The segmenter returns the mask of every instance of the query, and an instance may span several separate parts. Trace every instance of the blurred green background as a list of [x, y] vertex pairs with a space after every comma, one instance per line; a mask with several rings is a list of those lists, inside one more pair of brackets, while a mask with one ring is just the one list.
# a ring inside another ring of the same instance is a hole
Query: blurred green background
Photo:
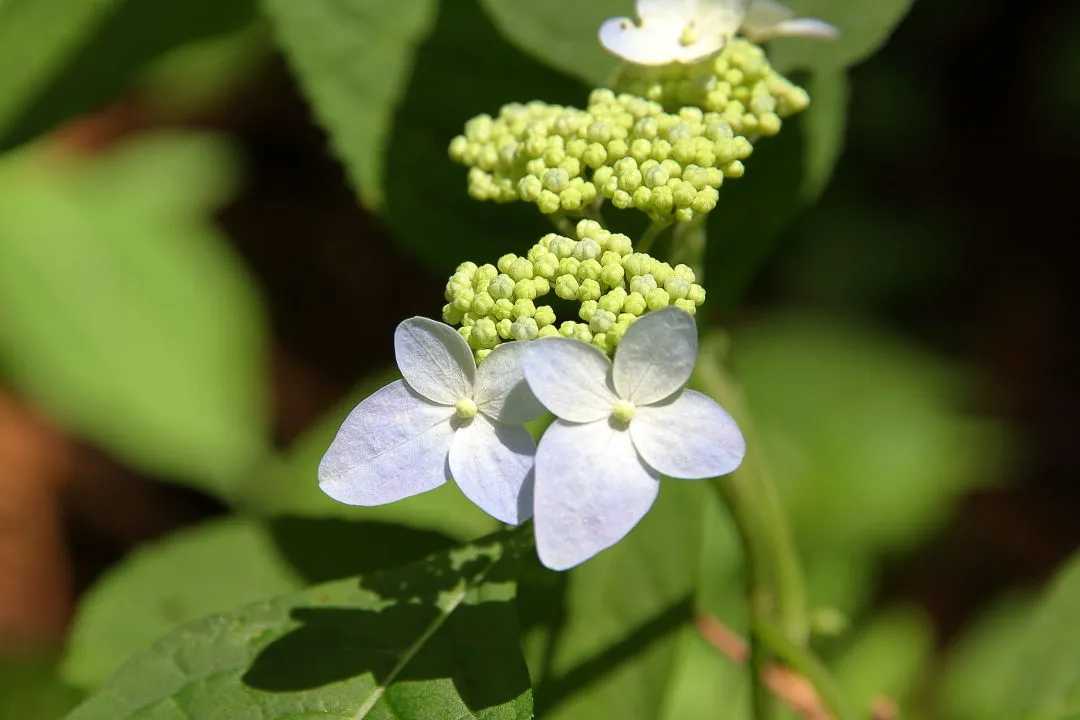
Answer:
[[[582, 104], [590, 74], [513, 43], [532, 30], [494, 0], [403, 3], [392, 13], [332, 24], [310, 7], [364, 8], [372, 3], [122, 1], [64, 4], [78, 23], [51, 24], [57, 6], [12, 0], [0, 8], [0, 719], [57, 719], [131, 654], [183, 621], [323, 580], [393, 564], [494, 528], [450, 488], [384, 509], [338, 507], [318, 493], [313, 470], [344, 413], [392, 373], [391, 330], [406, 315], [437, 315], [446, 271], [460, 260], [490, 261], [507, 247], [525, 249], [548, 229], [531, 208], [486, 205], [467, 199], [464, 172], [446, 160], [445, 146], [466, 118], [513, 100]], [[782, 490], [804, 561], [821, 650], [858, 706], [885, 719], [895, 703], [915, 718], [1067, 718], [1080, 711], [1080, 587], [1074, 567], [1048, 601], [1032, 600], [1080, 544], [1077, 422], [1078, 321], [1068, 251], [1080, 218], [1074, 196], [1080, 184], [1080, 7], [1067, 1], [918, 0], [880, 52], [846, 70], [795, 72], [819, 104], [750, 158], [744, 187], [724, 187], [709, 258], [709, 322], [727, 334], [712, 346], [742, 383], [768, 469]], [[689, 620], [692, 612], [710, 614], [740, 631], [739, 559], [726, 517], [698, 488], [675, 484], [629, 541], [567, 577], [535, 569], [523, 585], [520, 620], [540, 717], [746, 718], [742, 670], [701, 641]], [[309, 53], [304, 28], [325, 32], [325, 53]], [[791, 3], [808, 14], [845, 3]]]

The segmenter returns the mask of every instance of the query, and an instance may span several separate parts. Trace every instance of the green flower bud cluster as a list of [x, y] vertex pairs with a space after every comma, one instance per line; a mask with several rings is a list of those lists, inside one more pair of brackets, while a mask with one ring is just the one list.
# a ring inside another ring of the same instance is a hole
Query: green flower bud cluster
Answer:
[[761, 47], [743, 38], [733, 38], [721, 53], [698, 63], [690, 64], [675, 63], [653, 67], [625, 65], [615, 85], [619, 91], [633, 94], [659, 103], [671, 112], [690, 105], [717, 114], [736, 134], [750, 137], [776, 135], [781, 129], [782, 119], [803, 111], [809, 104], [809, 97], [805, 90], [793, 84], [771, 67]]
[[469, 193], [476, 199], [507, 202], [519, 199], [534, 203], [544, 213], [582, 213], [600, 196], [608, 199], [619, 208], [634, 207], [648, 214], [655, 222], [690, 222], [696, 215], [710, 212], [718, 201], [718, 189], [726, 177], [740, 177], [744, 171], [742, 162], [753, 150], [749, 141], [737, 133], [721, 114], [687, 106], [676, 113], [665, 113], [661, 105], [630, 94], [617, 95], [608, 89], [592, 92], [587, 110], [537, 103], [504, 105], [497, 119], [483, 114], [469, 121], [463, 134], [452, 141], [449, 153], [454, 160], [469, 167]]
[[[628, 236], [609, 232], [594, 220], [581, 220], [576, 227], [577, 240], [552, 233], [544, 237], [523, 256], [506, 254], [494, 264], [461, 263], [446, 285], [442, 319], [450, 325], [460, 325], [459, 332], [467, 340], [479, 363], [502, 341], [523, 341], [552, 336], [575, 337], [611, 354], [630, 325], [645, 313], [675, 304], [693, 314], [704, 301], [705, 293], [690, 267], [659, 262], [648, 255], [635, 252]], [[538, 301], [551, 293], [565, 301], [579, 302], [578, 321], [558, 322], [553, 307]]]

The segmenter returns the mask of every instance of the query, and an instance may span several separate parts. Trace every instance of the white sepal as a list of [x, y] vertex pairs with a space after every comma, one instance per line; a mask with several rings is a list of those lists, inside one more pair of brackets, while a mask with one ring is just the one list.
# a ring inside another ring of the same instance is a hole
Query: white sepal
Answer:
[[416, 393], [400, 379], [381, 389], [364, 400], [350, 413], [319, 465], [318, 476], [321, 489], [335, 500], [351, 505], [374, 506], [392, 502], [436, 488], [448, 480], [446, 461], [453, 432], [450, 420], [455, 408], [432, 404]]
[[714, 400], [693, 390], [683, 390], [680, 394], [662, 403], [638, 407], [629, 428], [635, 448], [647, 464], [660, 473], [674, 478], [689, 479], [712, 478], [732, 472], [742, 461], [746, 451], [745, 441], [733, 418]]
[[475, 360], [467, 343], [455, 330], [446, 324], [422, 317], [414, 317], [401, 322], [395, 331], [394, 340], [396, 361], [404, 379], [415, 391], [432, 402], [453, 406], [460, 400], [472, 396], [476, 370]]
[[603, 352], [591, 345], [576, 339], [559, 337], [535, 340], [528, 343], [528, 350], [522, 360], [525, 376], [530, 388], [541, 403], [559, 418], [578, 423], [592, 422], [608, 416], [618, 399], [609, 384], [611, 363]]
[[504, 342], [492, 351], [478, 368], [473, 399], [481, 412], [496, 421], [513, 425], [521, 425], [543, 414], [544, 408], [533, 393], [525, 380], [521, 357], [528, 351], [528, 342]]
[[562, 570], [578, 565], [626, 536], [650, 509], [659, 491], [659, 476], [641, 462], [627, 431], [613, 428], [607, 418], [586, 424], [571, 424], [558, 419], [543, 435], [537, 451], [534, 511], [537, 548], [542, 563], [551, 569]]
[[650, 404], [663, 400], [676, 392], [689, 380], [697, 359], [697, 330], [693, 316], [681, 308], [670, 307], [648, 313], [633, 323], [622, 338], [615, 355], [613, 371], [613, 384], [619, 396], [638, 405]]
[[477, 415], [467, 424], [457, 429], [450, 447], [449, 462], [452, 476], [464, 494], [481, 509], [502, 522], [517, 525], [531, 517], [533, 504], [533, 471], [536, 446], [529, 432], [521, 425], [514, 426], [495, 423], [482, 415]]
[[821, 20], [810, 18], [797, 18], [791, 9], [774, 0], [753, 0], [743, 21], [741, 29], [742, 34], [754, 42], [762, 42], [775, 37], [786, 36], [794, 36], [809, 37], [826, 40], [836, 39], [839, 35], [839, 30], [834, 26]]

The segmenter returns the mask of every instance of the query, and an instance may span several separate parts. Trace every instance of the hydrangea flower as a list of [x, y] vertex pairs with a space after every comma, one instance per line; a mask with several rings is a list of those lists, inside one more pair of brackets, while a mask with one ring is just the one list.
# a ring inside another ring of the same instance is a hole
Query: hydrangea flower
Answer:
[[658, 495], [660, 475], [686, 479], [701, 479], [727, 474], [739, 466], [745, 453], [745, 442], [732, 417], [711, 398], [684, 387], [696, 363], [697, 335], [693, 317], [681, 308], [670, 307], [645, 314], [629, 328], [618, 347], [613, 363], [599, 349], [573, 338], [551, 338], [532, 341], [522, 359], [525, 378], [538, 400], [559, 418], [547, 429], [537, 449], [534, 514], [537, 548], [543, 564], [557, 570], [571, 568], [619, 541], [644, 517]]
[[502, 522], [517, 524], [531, 517], [535, 443], [523, 424], [544, 412], [523, 379], [520, 358], [524, 343], [506, 343], [493, 350], [478, 369], [468, 343], [451, 326], [418, 316], [400, 323], [394, 337], [397, 363], [404, 379], [387, 385], [360, 403], [349, 415], [320, 463], [318, 474], [321, 490], [342, 503], [366, 506], [386, 504], [436, 488], [452, 477], [466, 496], [486, 512]]
[[607, 50], [629, 62], [641, 65], [663, 65], [671, 63], [692, 63], [717, 53], [740, 30], [748, 37], [758, 41], [781, 35], [815, 37], [828, 39], [837, 36], [836, 28], [822, 21], [813, 19], [797, 19], [789, 9], [773, 0], [637, 0], [636, 9], [639, 23], [624, 17], [608, 19], [599, 30], [600, 41]]

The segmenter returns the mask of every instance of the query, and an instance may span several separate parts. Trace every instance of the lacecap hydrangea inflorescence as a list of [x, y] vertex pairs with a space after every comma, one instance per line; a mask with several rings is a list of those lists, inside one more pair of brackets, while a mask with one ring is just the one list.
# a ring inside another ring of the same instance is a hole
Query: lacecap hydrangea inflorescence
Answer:
[[[449, 325], [460, 325], [459, 332], [467, 341], [479, 363], [503, 341], [523, 341], [556, 336], [571, 337], [588, 342], [610, 355], [632, 323], [644, 313], [673, 305], [693, 314], [706, 298], [692, 268], [659, 261], [644, 253], [635, 252], [630, 237], [604, 229], [596, 220], [581, 220], [576, 227], [577, 240], [550, 232], [523, 255], [506, 254], [495, 264], [462, 263], [447, 282], [442, 317]], [[550, 293], [564, 301], [578, 302], [578, 320], [559, 320], [552, 305], [542, 302]]]
[[484, 114], [473, 118], [450, 144], [450, 158], [468, 167], [468, 190], [475, 199], [502, 202], [521, 200], [535, 204], [544, 213], [585, 214], [603, 198], [619, 209], [636, 208], [658, 223], [687, 222], [716, 208], [724, 178], [741, 178], [755, 138], [778, 134], [783, 119], [808, 107], [808, 95], [773, 69], [759, 46], [736, 37], [717, 55], [692, 64], [673, 63], [656, 67], [626, 65], [616, 80], [616, 91], [601, 88], [591, 94], [585, 110], [540, 102], [508, 104], [494, 117]]

